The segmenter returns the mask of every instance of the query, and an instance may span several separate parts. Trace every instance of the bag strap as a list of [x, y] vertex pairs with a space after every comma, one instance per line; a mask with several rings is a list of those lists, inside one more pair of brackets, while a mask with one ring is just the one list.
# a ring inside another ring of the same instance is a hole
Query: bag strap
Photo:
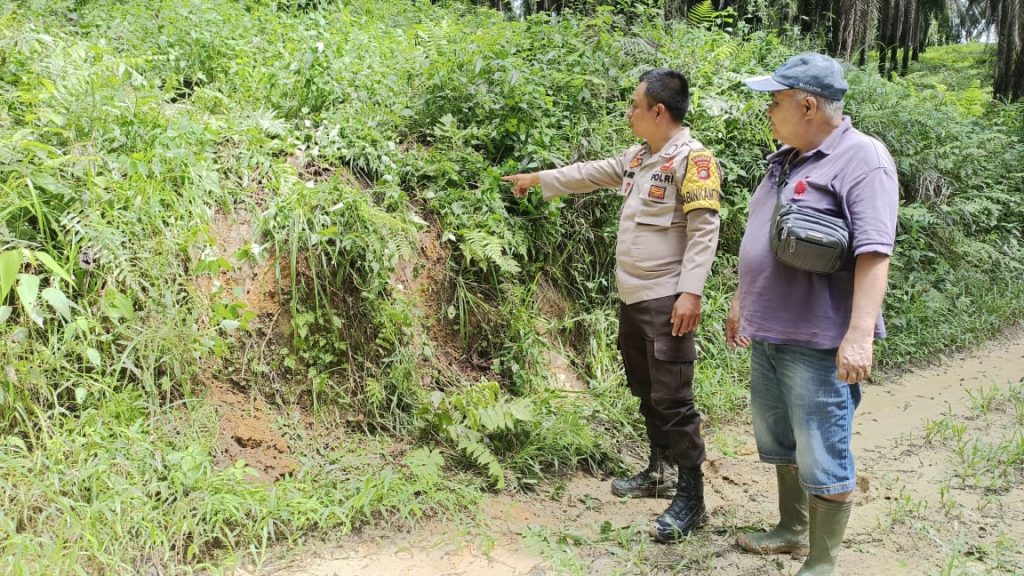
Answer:
[[799, 150], [794, 148], [783, 162], [778, 176], [776, 180], [775, 193], [776, 191], [776, 208], [785, 203], [783, 200], [783, 190], [788, 183], [790, 175], [794, 167], [794, 157], [799, 158]]
[[[790, 175], [798, 162], [793, 161], [799, 159], [800, 155], [798, 150], [794, 148], [783, 162], [777, 179], [775, 188], [776, 196], [776, 212], [783, 204], [787, 204], [783, 198], [783, 191], [788, 183]], [[843, 199], [841, 195], [834, 193], [832, 195], [836, 198], [841, 216], [848, 228], [852, 229], [852, 225], [847, 216], [846, 210], [843, 204]]]

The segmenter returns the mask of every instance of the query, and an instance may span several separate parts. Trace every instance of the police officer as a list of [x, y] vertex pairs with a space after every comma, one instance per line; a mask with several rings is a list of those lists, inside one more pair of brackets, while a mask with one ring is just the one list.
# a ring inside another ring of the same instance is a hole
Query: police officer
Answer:
[[616, 250], [616, 281], [621, 302], [619, 316], [619, 344], [631, 393], [639, 398], [651, 449], [647, 468], [631, 478], [612, 481], [612, 492], [618, 496], [643, 497], [674, 496], [670, 507], [655, 521], [650, 534], [660, 543], [680, 540], [706, 519], [701, 468], [706, 455], [692, 388], [696, 352], [693, 334], [700, 320], [702, 292], [714, 258], [719, 234], [720, 168], [713, 155], [691, 136], [690, 129], [682, 125], [689, 106], [688, 80], [681, 73], [660, 67], [642, 74], [627, 115], [633, 134], [644, 140], [615, 158], [575, 164], [558, 169], [507, 176], [517, 197], [524, 197], [530, 187], [540, 185], [545, 200], [566, 194], [586, 193], [601, 188], [617, 189], [623, 199]]

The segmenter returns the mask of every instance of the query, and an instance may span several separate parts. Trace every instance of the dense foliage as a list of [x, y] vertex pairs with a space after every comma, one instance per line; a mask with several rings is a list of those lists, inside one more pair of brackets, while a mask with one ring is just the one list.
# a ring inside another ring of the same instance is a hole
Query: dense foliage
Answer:
[[[631, 142], [624, 119], [625, 104], [641, 71], [663, 64], [682, 69], [696, 89], [689, 124], [721, 160], [727, 179], [722, 251], [705, 299], [697, 401], [712, 425], [745, 414], [744, 356], [726, 351], [722, 331], [748, 199], [772, 146], [760, 96], [742, 89], [740, 79], [766, 71], [806, 45], [762, 31], [739, 35], [604, 8], [587, 17], [537, 16], [515, 23], [488, 9], [393, 1], [330, 3], [217, 0], [0, 2], [0, 165], [3, 169], [0, 232], [0, 427], [0, 572], [13, 573], [185, 571], [225, 550], [260, 552], [270, 542], [318, 530], [347, 529], [385, 513], [408, 519], [466, 509], [485, 487], [525, 486], [568, 467], [617, 468], [624, 446], [637, 446], [642, 430], [618, 369], [612, 266], [617, 199], [602, 193], [553, 203], [512, 199], [499, 175], [610, 155]], [[1024, 311], [1022, 108], [992, 104], [969, 87], [929, 86], [919, 78], [892, 82], [852, 69], [848, 109], [858, 127], [884, 140], [897, 157], [904, 194], [888, 309], [892, 337], [881, 346], [881, 363], [890, 367], [991, 334]], [[301, 470], [268, 488], [245, 482], [246, 466], [214, 467], [215, 416], [202, 399], [203, 381], [229, 379], [252, 393], [306, 409], [352, 433], [324, 448], [296, 428]], [[281, 282], [283, 338], [232, 290], [219, 290], [212, 277], [242, 265], [269, 265]], [[231, 258], [216, 257], [217, 215], [250, 214], [256, 236]], [[561, 387], [550, 369], [557, 358], [584, 384], [580, 390]]]

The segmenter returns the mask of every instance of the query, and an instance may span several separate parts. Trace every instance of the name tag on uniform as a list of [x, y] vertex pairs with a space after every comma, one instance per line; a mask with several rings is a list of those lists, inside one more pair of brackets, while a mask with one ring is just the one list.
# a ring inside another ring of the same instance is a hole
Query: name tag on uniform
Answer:
[[641, 197], [653, 202], [661, 203], [674, 202], [676, 194], [676, 188], [674, 184], [668, 184], [656, 182], [652, 180], [645, 188], [641, 194]]

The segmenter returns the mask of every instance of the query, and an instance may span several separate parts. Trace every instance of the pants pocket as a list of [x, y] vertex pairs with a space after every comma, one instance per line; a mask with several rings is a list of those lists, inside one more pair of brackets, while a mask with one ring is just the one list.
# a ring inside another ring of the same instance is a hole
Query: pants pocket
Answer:
[[659, 337], [654, 339], [654, 355], [657, 360], [665, 362], [694, 362], [697, 358], [695, 343], [692, 333], [688, 333], [678, 337]]
[[662, 399], [684, 399], [692, 402], [692, 386], [694, 375], [694, 363], [697, 357], [695, 344], [691, 333], [680, 337], [660, 337], [653, 340], [653, 357], [651, 367], [654, 383], [652, 387], [652, 397], [656, 396]]

